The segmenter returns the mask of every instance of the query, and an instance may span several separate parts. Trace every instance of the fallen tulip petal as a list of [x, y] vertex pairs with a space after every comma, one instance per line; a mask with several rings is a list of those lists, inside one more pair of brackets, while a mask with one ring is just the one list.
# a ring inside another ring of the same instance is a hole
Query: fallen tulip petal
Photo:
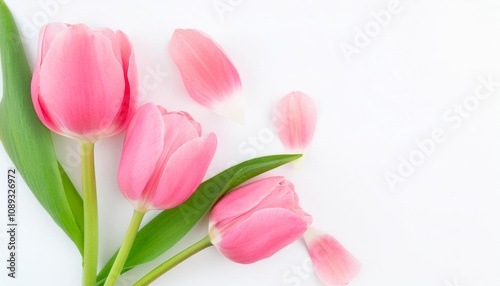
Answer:
[[187, 91], [190, 96], [197, 102], [221, 115], [239, 122], [243, 122], [244, 116], [244, 104], [241, 89], [241, 81], [238, 73], [233, 64], [219, 45], [212, 39], [203, 33], [193, 29], [176, 29], [168, 45], [168, 51], [179, 71]]
[[281, 99], [276, 105], [273, 111], [272, 122], [274, 128], [283, 144], [288, 150], [296, 152], [302, 152], [308, 147], [313, 137], [316, 125], [316, 107], [312, 98], [304, 93], [296, 91], [289, 94]]
[[358, 274], [361, 266], [358, 260], [349, 253], [335, 238], [330, 235], [321, 233], [317, 230], [311, 228], [305, 233], [304, 237], [315, 271], [318, 277], [325, 285], [334, 286], [341, 286], [349, 284], [352, 279]]

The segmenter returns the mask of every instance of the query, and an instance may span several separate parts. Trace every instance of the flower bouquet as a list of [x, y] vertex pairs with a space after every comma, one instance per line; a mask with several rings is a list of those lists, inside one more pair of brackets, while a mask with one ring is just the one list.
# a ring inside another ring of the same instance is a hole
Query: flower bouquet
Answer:
[[[155, 259], [170, 249], [196, 225], [206, 223], [202, 218], [208, 216], [207, 234], [197, 242], [152, 268], [144, 276], [126, 285], [148, 285], [160, 276], [201, 250], [212, 246], [231, 261], [242, 264], [253, 263], [270, 257], [295, 241], [303, 239], [318, 277], [326, 285], [347, 285], [359, 271], [359, 262], [331, 236], [312, 227], [312, 216], [299, 205], [298, 192], [290, 181], [282, 176], [257, 176], [282, 165], [298, 160], [312, 141], [316, 125], [316, 108], [313, 98], [301, 92], [291, 92], [276, 103], [273, 112], [273, 126], [288, 153], [254, 158], [237, 164], [203, 181], [217, 150], [218, 141], [216, 133], [203, 133], [202, 125], [187, 112], [169, 109], [153, 103], [138, 103], [138, 72], [133, 45], [124, 32], [103, 28], [91, 28], [83, 24], [50, 23], [41, 28], [36, 62], [31, 73], [15, 23], [5, 3], [0, 0], [0, 48], [4, 88], [0, 108], [0, 140], [16, 168], [9, 176], [9, 208], [16, 209], [15, 177], [18, 172], [42, 206], [72, 241], [82, 256], [82, 286], [115, 285], [121, 274]], [[222, 48], [209, 36], [195, 29], [177, 29], [170, 38], [167, 50], [181, 77], [187, 93], [195, 102], [219, 115], [240, 123], [244, 122], [244, 100], [241, 80], [236, 68]], [[118, 169], [116, 173], [117, 188], [130, 203], [131, 221], [121, 246], [108, 261], [99, 261], [99, 219], [98, 208], [95, 159], [96, 142], [125, 132], [124, 144], [115, 147], [122, 150]], [[51, 132], [76, 140], [80, 146], [82, 186], [75, 186], [56, 157]], [[16, 279], [17, 268], [13, 259], [8, 277]], [[146, 224], [142, 220], [152, 210], [160, 211]], [[10, 253], [16, 258], [15, 244]], [[13, 214], [12, 225], [16, 222]]]

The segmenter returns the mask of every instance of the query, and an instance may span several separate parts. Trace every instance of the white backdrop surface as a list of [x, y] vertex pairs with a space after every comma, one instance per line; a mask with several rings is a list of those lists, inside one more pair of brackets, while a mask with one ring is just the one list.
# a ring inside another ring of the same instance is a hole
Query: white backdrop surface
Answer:
[[[364, 266], [352, 286], [500, 286], [500, 17], [500, 1], [325, 0], [321, 1], [280, 0], [270, 1], [221, 0], [217, 1], [150, 1], [6, 0], [19, 26], [30, 62], [34, 63], [39, 27], [48, 22], [84, 23], [92, 27], [108, 27], [124, 31], [133, 43], [138, 63], [142, 103], [153, 101], [171, 110], [187, 110], [202, 124], [205, 132], [215, 132], [219, 139], [219, 146], [207, 178], [228, 166], [252, 157], [285, 152], [270, 124], [271, 109], [279, 98], [294, 90], [300, 90], [313, 97], [319, 108], [317, 132], [301, 170], [287, 165], [269, 173], [285, 176], [295, 184], [304, 209], [313, 215], [315, 226], [333, 234]], [[242, 126], [222, 118], [195, 103], [187, 94], [165, 46], [175, 28], [196, 28], [210, 35], [224, 48], [240, 73], [246, 102], [246, 124]], [[81, 257], [76, 249], [35, 200], [24, 183], [20, 180], [18, 195], [18, 278], [7, 278], [6, 266], [0, 267], [0, 285], [79, 285]], [[235, 264], [226, 259], [213, 248], [201, 252], [158, 280], [152, 285], [322, 285], [309, 268], [307, 254], [301, 242], [296, 242], [269, 259], [250, 265]], [[132, 214], [132, 208], [119, 192], [116, 177], [123, 135], [97, 143], [96, 163], [100, 218], [100, 261], [105, 262], [119, 246]], [[178, 245], [158, 259], [123, 276], [117, 285], [129, 285], [148, 270], [206, 234], [205, 220]], [[80, 184], [76, 142], [54, 135], [59, 158], [76, 185]], [[2, 147], [0, 153], [0, 189], [6, 190], [6, 172], [12, 164]], [[7, 260], [7, 234], [2, 230], [0, 234], [0, 261]], [[0, 230], [7, 222], [5, 195], [0, 197]], [[146, 222], [155, 214], [146, 215]]]

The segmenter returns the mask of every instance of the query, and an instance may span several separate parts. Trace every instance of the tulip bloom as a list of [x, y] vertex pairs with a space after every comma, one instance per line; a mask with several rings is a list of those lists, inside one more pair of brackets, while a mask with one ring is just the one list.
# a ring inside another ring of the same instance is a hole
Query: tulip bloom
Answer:
[[309, 229], [304, 236], [304, 237], [315, 271], [320, 280], [326, 285], [333, 286], [340, 286], [347, 285], [358, 273], [361, 266], [357, 259], [352, 256], [337, 240], [328, 234], [324, 234], [314, 229]]
[[280, 100], [276, 105], [273, 111], [272, 124], [282, 142], [286, 148], [292, 151], [297, 151], [302, 152], [308, 147], [313, 137], [316, 125], [316, 108], [314, 102], [311, 97], [301, 92], [292, 92]]
[[241, 92], [241, 81], [238, 73], [233, 64], [219, 45], [212, 39], [206, 35], [196, 30], [190, 29], [186, 30], [176, 29], [168, 45], [168, 50], [181, 75], [188, 94], [198, 103], [213, 110], [217, 113], [221, 115], [242, 123], [244, 119], [243, 102], [243, 98]]
[[37, 114], [43, 124], [56, 133], [82, 141], [89, 142], [95, 142], [101, 138], [117, 134], [125, 128], [135, 110], [137, 99], [137, 73], [133, 49], [127, 37], [120, 31], [114, 32], [109, 29], [91, 30], [83, 24], [73, 25], [58, 23], [52, 23], [43, 27], [40, 35], [37, 60], [35, 66], [31, 87], [32, 99]]
[[170, 209], [184, 202], [195, 190], [201, 182], [215, 153], [217, 142], [215, 134], [211, 133], [201, 137], [201, 126], [186, 112], [168, 112], [164, 109], [153, 104], [147, 104], [138, 109], [130, 124], [125, 140], [121, 159], [119, 167], [118, 180], [120, 188], [125, 197], [134, 204], [137, 210], [144, 212], [151, 209]]
[[298, 204], [298, 198], [291, 183], [282, 177], [271, 177], [240, 187], [222, 198], [213, 209], [210, 216], [209, 229], [209, 236], [214, 246], [230, 260], [240, 263], [252, 263], [270, 256], [302, 236], [312, 221], [312, 217], [303, 211]]

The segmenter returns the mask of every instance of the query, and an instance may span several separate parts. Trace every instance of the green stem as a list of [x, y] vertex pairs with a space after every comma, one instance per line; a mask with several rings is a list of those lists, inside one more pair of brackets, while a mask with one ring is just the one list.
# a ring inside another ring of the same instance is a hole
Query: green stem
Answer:
[[141, 212], [137, 210], [134, 210], [133, 216], [121, 247], [115, 260], [104, 286], [111, 286], [115, 285], [117, 279], [121, 273], [124, 265], [127, 259], [129, 253], [134, 241], [145, 213]]
[[133, 286], [141, 286], [148, 285], [165, 273], [185, 260], [193, 255], [206, 248], [213, 245], [212, 244], [208, 235], [202, 239], [184, 250], [163, 263], [147, 274], [135, 283], [134, 282]]
[[81, 142], [80, 144], [82, 175], [83, 201], [84, 215], [84, 243], [83, 266], [83, 286], [95, 286], [96, 281], [98, 250], [98, 214], [96, 190], [95, 170], [94, 161], [94, 143], [90, 142]]

